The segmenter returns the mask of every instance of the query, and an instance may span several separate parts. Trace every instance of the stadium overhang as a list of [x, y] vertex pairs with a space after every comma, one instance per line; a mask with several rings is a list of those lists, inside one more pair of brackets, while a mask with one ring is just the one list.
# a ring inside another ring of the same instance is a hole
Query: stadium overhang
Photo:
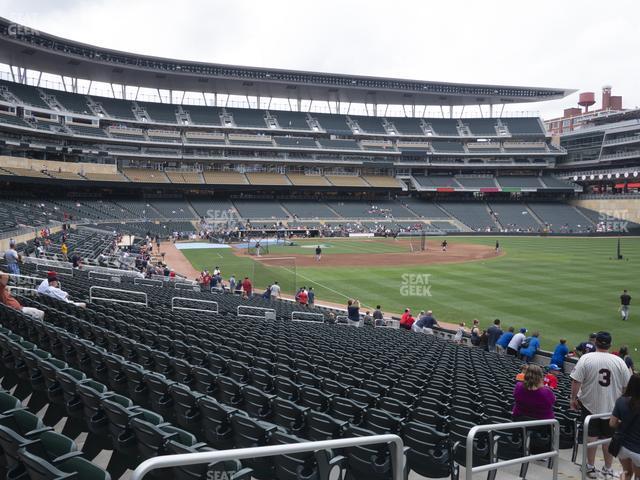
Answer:
[[434, 82], [402, 79], [226, 65], [188, 61], [141, 55], [98, 47], [54, 36], [0, 17], [0, 62], [19, 69], [25, 69], [73, 78], [113, 84], [178, 91], [203, 92], [254, 97], [384, 105], [431, 105], [440, 106], [516, 104], [560, 99], [576, 91], [572, 89]]

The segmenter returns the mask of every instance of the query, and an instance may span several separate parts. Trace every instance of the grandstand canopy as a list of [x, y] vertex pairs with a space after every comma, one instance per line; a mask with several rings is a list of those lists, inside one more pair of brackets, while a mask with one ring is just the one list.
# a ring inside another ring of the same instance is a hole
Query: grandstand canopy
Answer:
[[0, 17], [0, 62], [16, 67], [79, 79], [123, 85], [179, 91], [207, 92], [243, 96], [353, 103], [400, 105], [489, 105], [543, 101], [563, 98], [575, 91], [566, 89], [434, 82], [393, 78], [363, 76], [215, 64], [141, 55], [93, 46], [47, 34]]

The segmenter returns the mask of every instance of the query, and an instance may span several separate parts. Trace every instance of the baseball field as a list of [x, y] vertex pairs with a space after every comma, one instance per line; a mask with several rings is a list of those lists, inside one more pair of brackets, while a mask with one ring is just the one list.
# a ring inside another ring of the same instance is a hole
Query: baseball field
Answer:
[[[260, 292], [270, 282], [278, 279], [284, 292], [292, 293], [296, 286], [314, 287], [317, 301], [327, 301], [345, 305], [348, 298], [359, 298], [366, 311], [380, 304], [385, 312], [400, 314], [407, 307], [416, 313], [423, 309], [431, 309], [439, 320], [450, 323], [466, 322], [467, 326], [477, 317], [485, 328], [496, 318], [500, 318], [505, 326], [526, 327], [531, 332], [539, 329], [543, 349], [552, 349], [561, 337], [567, 338], [571, 347], [585, 339], [590, 332], [606, 329], [612, 333], [615, 347], [626, 344], [634, 357], [640, 345], [640, 305], [640, 287], [638, 283], [638, 267], [640, 263], [640, 238], [623, 238], [621, 243], [624, 260], [616, 260], [617, 238], [503, 237], [447, 237], [448, 247], [444, 253], [440, 246], [441, 238], [428, 238], [426, 252], [420, 251], [420, 240], [362, 239], [326, 239], [311, 241], [298, 240], [294, 246], [272, 246], [258, 258], [238, 249], [206, 249], [181, 251], [198, 271], [220, 265], [225, 281], [232, 274], [238, 277], [250, 276]], [[626, 287], [633, 298], [630, 321], [622, 322], [619, 311], [619, 296]], [[320, 244], [323, 258], [316, 262], [315, 247]], [[495, 252], [496, 239], [500, 242], [500, 253]]]

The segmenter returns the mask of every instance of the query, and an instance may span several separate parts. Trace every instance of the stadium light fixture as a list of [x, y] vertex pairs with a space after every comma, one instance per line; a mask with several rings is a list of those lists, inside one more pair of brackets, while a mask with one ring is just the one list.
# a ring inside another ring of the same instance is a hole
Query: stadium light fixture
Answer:
[[637, 177], [638, 176], [638, 172], [636, 171], [634, 171], [633, 174], [634, 177]]
[[578, 180], [578, 176], [576, 175], [574, 175], [573, 180], [576, 181]]
[[620, 177], [620, 173], [616, 173], [615, 176], [616, 179], [619, 179]]
[[595, 179], [595, 175], [593, 174], [590, 175], [590, 180], [594, 180]]
[[608, 174], [607, 175], [607, 179], [611, 179], [612, 178], [612, 174], [610, 173]]
[[581, 180], [584, 180], [582, 181], [586, 180], [586, 175], [582, 175], [581, 178]]
[[627, 172], [625, 172], [624, 175], [625, 178], [628, 178], [629, 177], [629, 173]]
[[601, 180], [605, 177], [604, 176], [603, 174], [599, 174], [598, 176], [599, 180]]

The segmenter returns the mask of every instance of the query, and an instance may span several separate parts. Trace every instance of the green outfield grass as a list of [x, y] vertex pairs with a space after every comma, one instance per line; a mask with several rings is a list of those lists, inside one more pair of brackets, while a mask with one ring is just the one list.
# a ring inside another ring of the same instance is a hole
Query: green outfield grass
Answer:
[[[624, 238], [621, 243], [625, 261], [614, 260], [617, 238], [501, 237], [500, 242], [505, 254], [500, 257], [466, 263], [386, 267], [342, 267], [296, 268], [284, 259], [282, 268], [255, 267], [252, 258], [235, 256], [230, 250], [184, 250], [184, 254], [197, 269], [222, 266], [225, 279], [232, 273], [237, 276], [254, 275], [258, 285], [266, 284], [273, 276], [288, 290], [295, 284], [315, 287], [317, 299], [345, 303], [347, 298], [359, 298], [369, 309], [380, 303], [385, 311], [401, 313], [406, 306], [414, 310], [431, 309], [439, 320], [454, 323], [465, 321], [468, 326], [473, 318], [478, 318], [485, 328], [496, 318], [500, 318], [504, 325], [525, 326], [531, 331], [540, 330], [543, 349], [552, 349], [560, 337], [565, 336], [572, 346], [585, 339], [589, 332], [605, 329], [613, 334], [615, 347], [624, 344], [630, 345], [632, 354], [640, 347], [640, 286], [637, 281], [640, 262], [640, 238]], [[372, 241], [327, 239], [322, 241], [324, 255], [347, 253], [381, 253], [406, 250], [407, 246]], [[625, 323], [620, 320], [618, 298], [623, 288], [628, 288], [633, 298], [630, 321]], [[447, 237], [453, 250], [458, 242], [494, 245], [496, 239], [491, 237]], [[303, 242], [298, 247], [270, 247], [270, 254], [314, 254], [314, 248], [302, 248]], [[421, 274], [428, 274], [429, 289], [422, 287], [425, 277]]]

